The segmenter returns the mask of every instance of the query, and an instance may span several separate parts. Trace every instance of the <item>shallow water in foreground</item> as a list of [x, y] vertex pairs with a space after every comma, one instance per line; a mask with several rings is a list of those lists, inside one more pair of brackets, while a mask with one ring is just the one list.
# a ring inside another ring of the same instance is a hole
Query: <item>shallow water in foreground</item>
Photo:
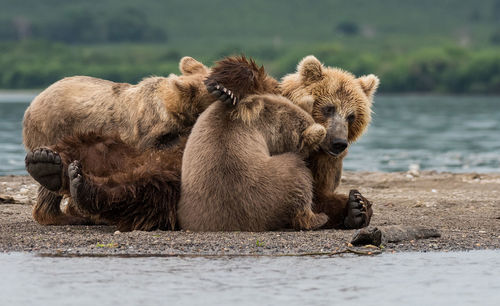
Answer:
[[376, 257], [354, 256], [332, 257], [252, 257], [188, 258], [172, 257], [168, 258], [148, 257], [143, 258], [91, 257], [64, 258], [58, 257], [41, 257], [24, 253], [0, 254], [0, 305], [222, 305], [350, 305], [500, 305], [500, 251], [480, 251], [440, 253], [410, 253], [384, 254]]

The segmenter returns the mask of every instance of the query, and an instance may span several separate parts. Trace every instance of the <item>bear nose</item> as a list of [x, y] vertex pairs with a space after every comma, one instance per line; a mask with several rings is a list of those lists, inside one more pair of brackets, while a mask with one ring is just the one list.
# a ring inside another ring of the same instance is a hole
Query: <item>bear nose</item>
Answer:
[[330, 148], [333, 154], [339, 154], [341, 153], [347, 148], [348, 144], [346, 140], [345, 139], [335, 138], [332, 142]]

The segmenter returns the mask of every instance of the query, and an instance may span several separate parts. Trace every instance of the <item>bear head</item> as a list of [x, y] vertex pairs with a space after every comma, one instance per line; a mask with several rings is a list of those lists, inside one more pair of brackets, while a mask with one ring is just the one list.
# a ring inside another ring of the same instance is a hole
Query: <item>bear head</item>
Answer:
[[315, 121], [325, 127], [327, 134], [321, 148], [327, 153], [335, 157], [341, 155], [349, 145], [361, 136], [371, 121], [371, 110], [373, 97], [379, 84], [379, 79], [372, 74], [357, 78], [352, 74], [339, 68], [326, 67], [317, 59], [313, 56], [308, 56], [301, 60], [295, 73], [284, 76], [280, 85], [281, 93], [286, 97], [312, 115]]
[[175, 121], [190, 129], [199, 115], [215, 101], [215, 100], [207, 91], [203, 81], [210, 74], [210, 69], [200, 62], [191, 57], [186, 56], [180, 60], [179, 65], [180, 75], [171, 74], [168, 78], [165, 78], [161, 81], [168, 83], [163, 86], [156, 86], [155, 91], [160, 93], [163, 97], [165, 107], [169, 112]]

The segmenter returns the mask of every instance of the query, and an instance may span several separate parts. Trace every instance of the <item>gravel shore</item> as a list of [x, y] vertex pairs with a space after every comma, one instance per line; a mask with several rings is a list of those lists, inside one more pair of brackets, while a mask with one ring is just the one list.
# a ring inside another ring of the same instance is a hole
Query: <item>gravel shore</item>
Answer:
[[369, 247], [353, 248], [350, 242], [356, 230], [337, 230], [266, 232], [221, 232], [199, 233], [184, 231], [164, 231], [119, 233], [111, 226], [41, 226], [31, 219], [31, 207], [36, 197], [37, 183], [27, 176], [0, 176], [0, 252], [33, 252], [41, 254], [69, 256], [73, 255], [174, 256], [215, 256], [224, 255], [237, 256], [270, 255], [274, 256], [332, 254], [351, 252], [374, 254], [381, 252], [418, 251], [440, 251], [486, 249], [500, 249], [500, 174], [482, 174], [470, 173], [462, 174], [431, 172], [416, 173], [344, 172], [340, 192], [347, 193], [349, 189], [357, 189], [373, 202], [374, 214], [371, 225], [380, 229], [389, 238], [395, 229], [402, 230], [420, 227], [440, 233], [440, 237], [421, 239], [407, 235], [399, 241], [384, 241], [381, 248]]

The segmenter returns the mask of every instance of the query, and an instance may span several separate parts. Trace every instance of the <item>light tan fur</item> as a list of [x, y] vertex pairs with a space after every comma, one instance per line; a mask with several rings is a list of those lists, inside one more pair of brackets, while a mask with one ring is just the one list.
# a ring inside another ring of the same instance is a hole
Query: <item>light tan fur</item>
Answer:
[[117, 133], [126, 143], [142, 149], [152, 147], [165, 135], [182, 134], [193, 125], [198, 115], [210, 105], [214, 100], [206, 91], [203, 80], [209, 74], [209, 69], [192, 58], [186, 57], [180, 61], [180, 69], [183, 75], [177, 76], [172, 74], [167, 77], [148, 77], [136, 85], [118, 83], [91, 77], [81, 76], [69, 77], [56, 82], [37, 96], [25, 112], [23, 123], [23, 139], [26, 149], [30, 150], [43, 146], [53, 145], [64, 136], [82, 134], [90, 132]]
[[[294, 103], [310, 113], [316, 122], [324, 126], [327, 132], [325, 139], [321, 146], [324, 150], [313, 152], [309, 158], [310, 167], [314, 176], [315, 210], [325, 212], [330, 218], [327, 227], [344, 227], [343, 223], [346, 213], [347, 196], [337, 194], [334, 192], [340, 181], [342, 170], [342, 160], [347, 154], [347, 149], [336, 156], [327, 153], [330, 149], [331, 144], [338, 139], [345, 139], [349, 144], [357, 140], [365, 131], [371, 120], [371, 108], [374, 95], [379, 84], [379, 79], [373, 74], [357, 78], [352, 74], [339, 68], [326, 67], [317, 59], [313, 56], [306, 56], [299, 64], [295, 73], [287, 75], [281, 80], [280, 89], [282, 94]], [[333, 113], [328, 112], [333, 109]]]

